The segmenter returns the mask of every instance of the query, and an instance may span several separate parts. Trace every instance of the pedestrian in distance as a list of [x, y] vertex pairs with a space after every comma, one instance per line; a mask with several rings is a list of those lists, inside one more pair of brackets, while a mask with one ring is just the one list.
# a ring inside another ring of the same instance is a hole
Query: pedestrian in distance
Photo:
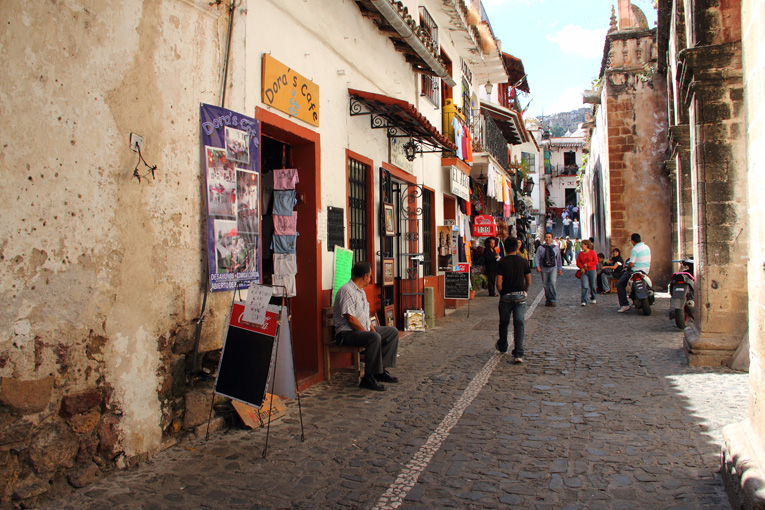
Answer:
[[496, 344], [496, 349], [502, 353], [507, 352], [509, 346], [508, 339], [508, 332], [511, 314], [513, 318], [513, 336], [514, 346], [512, 353], [514, 363], [523, 363], [524, 351], [523, 347], [527, 293], [531, 283], [531, 272], [528, 260], [517, 254], [518, 247], [520, 243], [517, 238], [511, 236], [506, 239], [505, 247], [508, 254], [499, 263], [497, 279], [497, 286], [500, 296], [498, 308], [499, 312], [499, 338]]
[[602, 253], [598, 253], [597, 256], [598, 263], [597, 268], [597, 278], [596, 276], [597, 284], [597, 293], [603, 293], [604, 289], [603, 284], [605, 280], [602, 278], [603, 274], [603, 267], [605, 263], [605, 255]]
[[496, 237], [488, 237], [484, 243], [485, 248], [484, 257], [484, 264], [485, 272], [488, 282], [488, 286], [489, 296], [496, 296], [495, 285], [495, 281], [498, 269], [499, 253]]
[[398, 379], [390, 374], [386, 368], [395, 367], [400, 332], [394, 327], [382, 326], [371, 326], [369, 305], [364, 288], [372, 282], [372, 265], [365, 261], [358, 261], [351, 270], [351, 280], [339, 288], [336, 294], [333, 313], [335, 332], [335, 340], [337, 344], [364, 347], [365, 373], [360, 383], [360, 387], [377, 391], [385, 391], [385, 386], [379, 382], [397, 383]]
[[630, 307], [626, 292], [626, 287], [634, 271], [642, 271], [646, 274], [650, 273], [651, 253], [650, 249], [646, 244], [642, 242], [641, 236], [637, 233], [633, 233], [631, 237], [632, 249], [624, 271], [616, 284], [620, 307], [617, 313], [623, 313], [629, 310]]
[[573, 236], [577, 239], [581, 238], [580, 237], [580, 225], [579, 220], [575, 218], [573, 221], [572, 225], [573, 231]]
[[588, 292], [590, 297], [590, 304], [597, 304], [596, 287], [596, 279], [598, 259], [596, 254], [593, 248], [593, 244], [588, 240], [582, 241], [582, 250], [576, 260], [576, 264], [581, 272], [581, 306], [586, 306]]
[[568, 235], [565, 240], [566, 245], [564, 252], [564, 257], [567, 261], [567, 265], [569, 265], [575, 260], [573, 252], [574, 252], [574, 244]]
[[557, 277], [562, 274], [562, 259], [559, 247], [553, 243], [553, 237], [551, 233], [545, 233], [544, 244], [541, 244], [535, 255], [535, 264], [537, 272], [540, 274], [545, 293], [545, 306], [556, 307], [557, 295], [556, 287]]

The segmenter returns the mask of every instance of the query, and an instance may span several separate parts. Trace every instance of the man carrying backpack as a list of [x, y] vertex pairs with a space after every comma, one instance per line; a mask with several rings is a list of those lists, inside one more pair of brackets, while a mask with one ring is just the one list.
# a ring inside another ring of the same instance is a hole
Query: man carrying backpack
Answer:
[[545, 234], [544, 242], [538, 249], [535, 256], [535, 263], [537, 272], [541, 273], [542, 282], [545, 292], [545, 306], [556, 306], [557, 297], [556, 286], [557, 276], [562, 274], [562, 259], [559, 247], [553, 243], [553, 235], [549, 232]]

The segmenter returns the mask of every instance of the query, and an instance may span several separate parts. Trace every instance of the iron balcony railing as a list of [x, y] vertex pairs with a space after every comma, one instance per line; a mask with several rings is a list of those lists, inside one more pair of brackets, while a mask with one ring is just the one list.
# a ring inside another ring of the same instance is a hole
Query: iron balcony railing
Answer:
[[489, 115], [482, 115], [484, 149], [488, 152], [495, 158], [502, 168], [507, 168], [508, 164], [508, 157], [507, 142], [500, 129]]

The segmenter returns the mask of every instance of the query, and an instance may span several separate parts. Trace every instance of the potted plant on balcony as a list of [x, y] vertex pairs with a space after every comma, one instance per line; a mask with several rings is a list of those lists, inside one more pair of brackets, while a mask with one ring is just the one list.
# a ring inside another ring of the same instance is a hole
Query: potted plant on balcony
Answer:
[[487, 277], [483, 274], [474, 274], [471, 276], [470, 299], [474, 299], [476, 291], [487, 286], [488, 282]]

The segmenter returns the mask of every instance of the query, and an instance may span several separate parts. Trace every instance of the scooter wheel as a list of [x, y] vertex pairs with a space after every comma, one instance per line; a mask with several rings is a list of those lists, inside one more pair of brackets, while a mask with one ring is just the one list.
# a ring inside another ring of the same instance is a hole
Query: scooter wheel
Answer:
[[676, 327], [682, 330], [684, 330], [686, 326], [685, 314], [684, 311], [678, 310], [676, 310], [674, 316]]
[[642, 309], [644, 315], [649, 316], [650, 316], [651, 313], [651, 309], [649, 300], [647, 297], [640, 300], [640, 306]]

